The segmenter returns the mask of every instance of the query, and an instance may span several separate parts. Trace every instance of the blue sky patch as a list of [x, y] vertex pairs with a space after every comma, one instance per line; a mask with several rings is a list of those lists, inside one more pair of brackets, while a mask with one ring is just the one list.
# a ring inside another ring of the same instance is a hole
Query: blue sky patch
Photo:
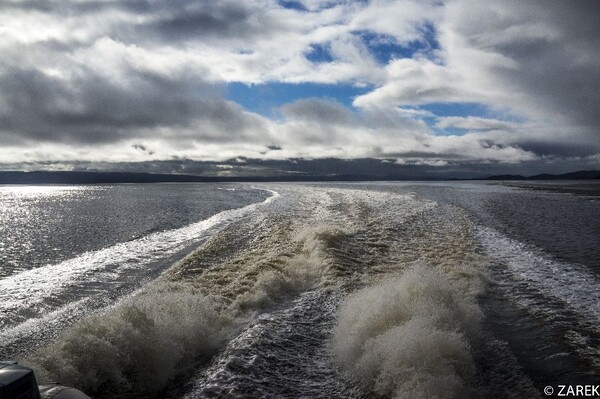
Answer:
[[[311, 10], [307, 9], [305, 5], [301, 1], [295, 0], [279, 0], [278, 2], [280, 6], [287, 9], [291, 9], [304, 12], [310, 11], [314, 11], [316, 9]], [[331, 8], [335, 6], [341, 2], [338, 0], [333, 0], [319, 4], [319, 6], [316, 10], [322, 10]], [[364, 2], [367, 0], [354, 0], [357, 2]]]
[[437, 39], [437, 32], [434, 25], [429, 23], [423, 25], [420, 29], [422, 36], [423, 40], [420, 42], [422, 47], [420, 51], [427, 53], [440, 49], [440, 45]]
[[349, 108], [352, 108], [352, 102], [355, 97], [362, 95], [372, 90], [372, 87], [357, 87], [350, 85], [305, 83], [298, 84], [282, 83], [272, 83], [249, 85], [241, 83], [232, 82], [227, 85], [227, 98], [239, 104], [250, 111], [257, 113], [270, 118], [277, 117], [276, 110], [284, 104], [307, 98], [317, 98], [334, 100]]
[[432, 103], [420, 106], [417, 108], [433, 113], [439, 117], [451, 117], [449, 116], [466, 117], [470, 116], [491, 119], [495, 119], [508, 122], [523, 123], [527, 121], [527, 119], [514, 113], [507, 109], [502, 110], [500, 109], [491, 108], [481, 103], [471, 102], [453, 102], [443, 103]]
[[493, 119], [510, 122], [520, 123], [526, 121], [513, 114], [492, 109], [485, 105], [480, 103], [470, 102], [450, 102], [446, 103], [433, 103], [420, 106], [417, 109], [429, 111], [437, 117], [426, 117], [422, 119], [427, 123], [434, 133], [447, 136], [452, 135], [463, 135], [467, 133], [468, 129], [456, 128], [447, 128], [441, 129], [435, 126], [437, 118], [450, 117], [469, 117], [469, 116], [487, 119]]
[[304, 5], [301, 2], [292, 0], [280, 0], [278, 4], [285, 8], [292, 9], [300, 11], [308, 11]]
[[[434, 114], [438, 117], [465, 117], [472, 116], [484, 118], [493, 118], [488, 109], [484, 104], [465, 102], [463, 103], [433, 103], [421, 106], [418, 108], [420, 109], [428, 111]], [[456, 128], [447, 128], [441, 129], [436, 126], [437, 118], [424, 118], [425, 121], [431, 129], [434, 134], [438, 135], [449, 136], [453, 135], [460, 136], [466, 134], [467, 130]]]
[[375, 33], [370, 31], [357, 31], [353, 34], [358, 35], [374, 57], [380, 64], [385, 65], [394, 59], [407, 58], [412, 58], [418, 53], [422, 54], [430, 58], [434, 58], [431, 53], [440, 48], [436, 36], [435, 28], [430, 24], [425, 24], [420, 30], [422, 34], [421, 40], [412, 41], [405, 45], [400, 45], [393, 36]]
[[334, 59], [330, 52], [330, 48], [328, 45], [318, 44], [311, 44], [311, 50], [305, 57], [310, 61], [314, 63], [332, 62]]

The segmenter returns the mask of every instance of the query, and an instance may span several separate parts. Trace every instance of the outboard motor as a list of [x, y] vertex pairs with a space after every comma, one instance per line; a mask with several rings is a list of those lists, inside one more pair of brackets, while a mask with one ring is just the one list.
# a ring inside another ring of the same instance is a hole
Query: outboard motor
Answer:
[[0, 399], [91, 399], [87, 395], [76, 389], [55, 384], [38, 386], [32, 369], [19, 365], [15, 362], [0, 362]]
[[41, 399], [34, 373], [32, 369], [18, 365], [16, 362], [0, 362], [0, 399]]

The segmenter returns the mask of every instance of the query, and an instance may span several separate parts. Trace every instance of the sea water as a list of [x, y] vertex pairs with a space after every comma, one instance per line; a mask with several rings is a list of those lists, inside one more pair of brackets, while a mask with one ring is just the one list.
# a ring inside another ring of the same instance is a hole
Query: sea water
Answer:
[[0, 186], [0, 358], [11, 358], [25, 353], [51, 339], [85, 314], [109, 306], [154, 278], [208, 237], [211, 230], [250, 211], [247, 206], [271, 196], [267, 191], [231, 185], [193, 184], [158, 184], [154, 185], [130, 184], [124, 185], [52, 186]]
[[[517, 187], [485, 183], [385, 183], [220, 185], [118, 185], [103, 188], [120, 194], [123, 202], [108, 203], [109, 194], [81, 193], [83, 204], [62, 206], [44, 213], [32, 207], [40, 239], [29, 240], [32, 247], [58, 249], [53, 261], [43, 262], [43, 257], [9, 256], [0, 281], [4, 325], [0, 329], [0, 350], [34, 367], [41, 380], [59, 380], [98, 397], [319, 397], [323, 398], [406, 397], [541, 397], [544, 386], [564, 384], [598, 384], [600, 349], [598, 281], [600, 226], [597, 184], [535, 185]], [[4, 219], [3, 232], [22, 231], [27, 215], [16, 210], [52, 194], [10, 193], [11, 186], [3, 191], [5, 208], [23, 218]], [[75, 234], [67, 228], [74, 209], [87, 209], [96, 232]], [[46, 223], [65, 226], [65, 239], [45, 237]], [[60, 190], [97, 190], [104, 186], [71, 186]], [[23, 247], [22, 239], [14, 238], [8, 248]], [[124, 224], [115, 215], [125, 214], [135, 209]], [[74, 244], [79, 237], [87, 237], [85, 244]]]

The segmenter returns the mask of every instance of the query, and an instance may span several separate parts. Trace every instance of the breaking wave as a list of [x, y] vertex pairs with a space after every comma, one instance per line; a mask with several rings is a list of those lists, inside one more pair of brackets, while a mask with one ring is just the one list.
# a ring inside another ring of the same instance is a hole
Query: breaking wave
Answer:
[[199, 248], [150, 284], [104, 312], [84, 319], [52, 344], [29, 357], [27, 362], [38, 370], [42, 381], [54, 380], [77, 387], [95, 397], [123, 397], [131, 394], [158, 397], [173, 387], [172, 381], [188, 380], [193, 392], [239, 392], [241, 396], [262, 392], [274, 396], [307, 396], [360, 398], [369, 393], [397, 398], [442, 397], [461, 397], [470, 393], [477, 373], [473, 348], [480, 335], [481, 311], [476, 302], [483, 286], [480, 267], [466, 218], [459, 212], [445, 209], [411, 195], [364, 190], [292, 186], [276, 187], [282, 197], [224, 226]]
[[[324, 225], [316, 225], [295, 230], [286, 241], [259, 256], [256, 252], [263, 252], [268, 246], [245, 252], [234, 263], [234, 269], [228, 261], [215, 266], [216, 270], [196, 271], [192, 277], [181, 277], [180, 272], [187, 269], [199, 255], [194, 253], [182, 261], [162, 277], [106, 312], [81, 321], [52, 345], [39, 351], [27, 359], [26, 363], [41, 371], [39, 379], [43, 381], [59, 381], [100, 397], [116, 397], [131, 392], [155, 395], [163, 389], [174, 379], [185, 375], [207, 361], [227, 342], [237, 335], [257, 314], [322, 282], [329, 263], [324, 251], [327, 241], [345, 233], [341, 229]], [[221, 248], [224, 237], [217, 235], [209, 243]]]
[[41, 379], [52, 380], [78, 387], [91, 394], [102, 392], [105, 397], [112, 392], [134, 390], [138, 392], [153, 391], [163, 388], [167, 381], [179, 374], [203, 357], [211, 355], [229, 334], [232, 327], [232, 316], [221, 310], [213, 299], [186, 286], [174, 284], [158, 284], [144, 291], [105, 314], [91, 317], [82, 321], [56, 344], [37, 353], [29, 360], [38, 370], [42, 370]]
[[337, 361], [355, 378], [378, 394], [400, 398], [464, 397], [469, 392], [471, 379], [476, 371], [469, 343], [477, 337], [482, 313], [477, 305], [462, 297], [441, 273], [420, 264], [409, 269], [399, 277], [363, 289], [350, 296], [342, 306], [334, 332], [333, 351]]
[[70, 299], [87, 290], [110, 291], [128, 279], [134, 280], [143, 278], [151, 270], [159, 265], [161, 260], [185, 250], [216, 228], [239, 219], [261, 207], [270, 203], [279, 197], [279, 193], [271, 190], [264, 190], [272, 194], [262, 202], [238, 208], [222, 211], [204, 220], [176, 229], [153, 233], [137, 239], [120, 243], [95, 251], [91, 251], [55, 265], [48, 265], [20, 272], [0, 280], [0, 328], [13, 326], [17, 323], [26, 321], [34, 316], [41, 317], [51, 311], [56, 311], [63, 303], [56, 299], [64, 296]]

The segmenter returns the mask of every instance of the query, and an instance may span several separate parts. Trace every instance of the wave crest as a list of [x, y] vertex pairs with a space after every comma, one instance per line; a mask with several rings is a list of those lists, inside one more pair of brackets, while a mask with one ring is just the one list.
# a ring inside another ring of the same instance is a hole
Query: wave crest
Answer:
[[467, 298], [462, 298], [444, 276], [435, 270], [422, 265], [417, 265], [409, 269], [399, 277], [361, 290], [350, 296], [342, 306], [334, 333], [332, 348], [336, 361], [353, 377], [368, 388], [379, 394], [399, 398], [463, 397], [469, 393], [470, 381], [476, 370], [469, 343], [477, 337], [482, 314], [478, 306]]
[[[344, 234], [341, 230], [325, 225], [304, 228], [294, 232], [285, 246], [258, 257], [246, 253], [239, 260], [221, 268], [214, 264], [210, 272], [227, 284], [217, 284], [200, 271], [186, 279], [171, 281], [169, 273], [103, 314], [92, 316], [81, 321], [52, 345], [37, 352], [28, 359], [27, 363], [40, 372], [41, 380], [54, 380], [102, 397], [129, 392], [156, 393], [167, 385], [169, 381], [208, 359], [246, 323], [255, 315], [286, 298], [308, 289], [319, 283], [328, 266], [326, 251], [328, 242]], [[284, 249], [290, 252], [282, 255], [279, 251]]]
[[108, 313], [87, 318], [78, 324], [55, 344], [36, 353], [28, 362], [41, 372], [41, 381], [50, 379], [77, 387], [91, 394], [101, 393], [104, 398], [111, 392], [119, 392], [134, 389], [148, 392], [163, 388], [168, 380], [194, 364], [199, 358], [213, 354], [228, 335], [232, 324], [232, 318], [218, 309], [217, 303], [210, 298], [187, 287], [172, 283], [155, 285], [113, 309]]

